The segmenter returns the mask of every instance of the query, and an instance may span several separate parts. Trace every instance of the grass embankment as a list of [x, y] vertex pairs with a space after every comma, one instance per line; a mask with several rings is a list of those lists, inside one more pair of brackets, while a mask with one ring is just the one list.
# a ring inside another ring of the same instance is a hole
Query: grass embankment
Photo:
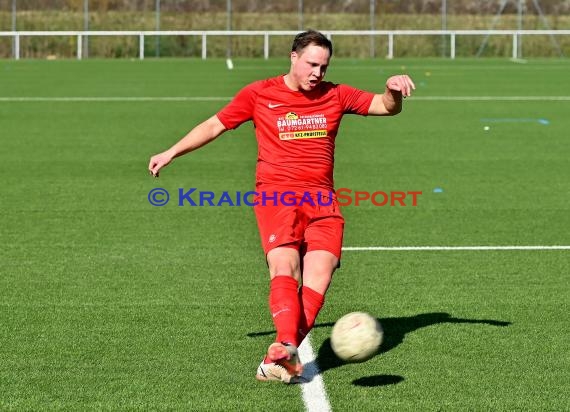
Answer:
[[[83, 14], [79, 12], [61, 11], [29, 11], [17, 13], [17, 30], [80, 30], [84, 28]], [[94, 12], [90, 14], [89, 30], [156, 30], [155, 12], [115, 12]], [[74, 58], [77, 48], [77, 37], [22, 37], [20, 44], [21, 58], [44, 58], [48, 56], [63, 58]], [[297, 13], [235, 13], [232, 17], [232, 30], [297, 30], [299, 21]], [[161, 13], [160, 30], [225, 30], [227, 22], [225, 13]], [[199, 57], [202, 49], [200, 36], [161, 36], [158, 42], [155, 37], [146, 37], [145, 52], [146, 56]], [[388, 52], [388, 36], [338, 36], [334, 38], [335, 55], [341, 57], [384, 57]], [[400, 57], [430, 57], [449, 55], [449, 38], [440, 36], [397, 36], [395, 43], [395, 56]], [[368, 14], [305, 14], [303, 18], [304, 26], [323, 30], [369, 30], [370, 19]], [[139, 52], [138, 36], [124, 37], [90, 37], [88, 45], [89, 57], [137, 57]], [[376, 30], [397, 30], [410, 29], [424, 30], [441, 28], [441, 15], [420, 15], [398, 14], [377, 16], [375, 26]], [[570, 36], [559, 36], [555, 41], [548, 36], [524, 36], [522, 57], [560, 57], [559, 49], [570, 55]], [[484, 15], [448, 15], [447, 28], [452, 30], [469, 29], [491, 29], [494, 16]], [[242, 57], [261, 57], [263, 53], [263, 38], [259, 36], [242, 36], [231, 40], [232, 55]], [[491, 36], [480, 56], [487, 57], [510, 57], [512, 53], [512, 38], [508, 36]], [[458, 36], [456, 43], [456, 53], [458, 57], [473, 57], [485, 41], [484, 36]], [[208, 37], [208, 57], [225, 57], [228, 49], [228, 38], [222, 36]], [[279, 56], [288, 50], [291, 36], [271, 37], [270, 56]], [[492, 28], [499, 29], [513, 29], [517, 27], [517, 16], [505, 14]], [[570, 27], [570, 16], [547, 16], [550, 28], [563, 29]], [[525, 16], [523, 29], [546, 29], [543, 21], [536, 16]], [[12, 56], [12, 39], [3, 36], [0, 40], [0, 58], [7, 58]], [[7, 12], [0, 12], [0, 30], [11, 30], [11, 15]]]

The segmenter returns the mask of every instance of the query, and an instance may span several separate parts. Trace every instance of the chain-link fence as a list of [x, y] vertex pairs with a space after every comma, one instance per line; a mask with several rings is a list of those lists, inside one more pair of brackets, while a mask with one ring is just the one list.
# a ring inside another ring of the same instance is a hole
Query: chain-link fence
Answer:
[[[512, 29], [523, 30], [548, 29], [570, 29], [570, 0], [413, 0], [407, 1], [385, 0], [88, 0], [0, 0], [0, 31], [111, 30], [145, 30], [149, 31], [198, 30], [298, 30], [310, 28], [322, 30], [466, 30]], [[144, 48], [146, 57], [200, 57], [202, 48], [202, 39], [198, 36], [146, 36]], [[74, 36], [40, 37], [21, 37], [19, 48], [22, 58], [43, 58], [48, 56], [71, 58], [76, 55], [77, 40]], [[91, 57], [136, 57], [139, 52], [138, 38], [131, 36], [118, 37], [86, 36], [83, 40], [84, 55]], [[234, 57], [260, 57], [263, 53], [263, 40], [260, 36], [243, 37], [217, 36], [208, 40], [208, 57], [225, 57], [229, 50]], [[344, 36], [335, 38], [335, 55], [343, 57], [385, 57], [388, 40], [386, 36]], [[461, 56], [472, 56], [476, 55], [510, 57], [512, 46], [509, 36], [495, 36], [488, 38], [482, 35], [463, 38], [457, 42], [456, 55]], [[449, 37], [440, 35], [403, 37], [397, 40], [398, 56], [447, 56], [449, 51]], [[546, 35], [527, 37], [519, 43], [520, 55], [530, 56], [558, 56], [570, 51], [570, 36], [553, 37]], [[272, 40], [269, 52], [271, 56], [282, 55], [289, 48], [290, 36]], [[12, 37], [0, 37], [0, 57], [7, 58], [13, 55], [14, 46]]]

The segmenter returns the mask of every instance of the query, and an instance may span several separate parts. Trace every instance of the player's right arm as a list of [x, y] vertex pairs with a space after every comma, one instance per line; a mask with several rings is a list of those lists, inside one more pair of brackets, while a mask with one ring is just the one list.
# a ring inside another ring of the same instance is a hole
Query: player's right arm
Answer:
[[216, 114], [195, 127], [184, 137], [169, 149], [161, 153], [152, 156], [149, 163], [148, 170], [154, 177], [158, 177], [160, 169], [166, 166], [175, 158], [195, 150], [211, 142], [227, 130], [218, 117]]
[[408, 75], [395, 75], [387, 79], [384, 93], [375, 95], [370, 106], [368, 114], [370, 115], [385, 116], [391, 116], [400, 113], [402, 109], [402, 98], [409, 97], [416, 86]]

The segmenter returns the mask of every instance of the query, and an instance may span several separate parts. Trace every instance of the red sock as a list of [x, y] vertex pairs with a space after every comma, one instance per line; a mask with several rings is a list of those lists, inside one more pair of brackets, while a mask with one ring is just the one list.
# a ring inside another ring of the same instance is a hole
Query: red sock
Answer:
[[299, 292], [298, 297], [301, 307], [301, 318], [297, 338], [298, 342], [301, 342], [314, 326], [317, 316], [324, 304], [324, 296], [316, 291], [303, 285]]
[[269, 307], [277, 333], [276, 341], [290, 343], [298, 347], [297, 335], [299, 326], [301, 310], [298, 298], [298, 282], [292, 276], [278, 275], [271, 280], [269, 298]]

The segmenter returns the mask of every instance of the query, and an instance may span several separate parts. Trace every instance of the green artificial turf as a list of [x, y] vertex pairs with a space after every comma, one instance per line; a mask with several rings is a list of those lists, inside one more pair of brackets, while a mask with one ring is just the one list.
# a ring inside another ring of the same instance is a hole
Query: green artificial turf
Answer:
[[[177, 207], [176, 196], [181, 187], [220, 193], [252, 190], [257, 148], [250, 123], [198, 151], [177, 160], [153, 180], [146, 171], [150, 156], [170, 146], [194, 126], [217, 111], [247, 82], [287, 71], [287, 60], [234, 60], [235, 70], [228, 71], [223, 60], [168, 60], [0, 61], [1, 226], [0, 275], [0, 410], [304, 410], [301, 389], [278, 384], [261, 384], [254, 379], [255, 370], [274, 333], [267, 307], [268, 276], [252, 210], [248, 207]], [[345, 117], [337, 142], [335, 184], [356, 191], [421, 191], [417, 205], [378, 207], [369, 202], [342, 208], [346, 219], [345, 246], [441, 246], [570, 245], [570, 146], [568, 138], [570, 104], [567, 61], [539, 60], [521, 64], [503, 60], [336, 60], [332, 62], [327, 79], [381, 92], [387, 76], [404, 71], [413, 77], [418, 89], [395, 118]], [[568, 410], [569, 364], [566, 346], [570, 294], [568, 282], [570, 250], [448, 251], [345, 251], [311, 340], [332, 410]], [[381, 354], [364, 364], [342, 365], [333, 356], [328, 339], [334, 320], [353, 310], [363, 310], [379, 318], [386, 332]], [[148, 191], [160, 187], [171, 193], [171, 201], [161, 208], [148, 204]]]

